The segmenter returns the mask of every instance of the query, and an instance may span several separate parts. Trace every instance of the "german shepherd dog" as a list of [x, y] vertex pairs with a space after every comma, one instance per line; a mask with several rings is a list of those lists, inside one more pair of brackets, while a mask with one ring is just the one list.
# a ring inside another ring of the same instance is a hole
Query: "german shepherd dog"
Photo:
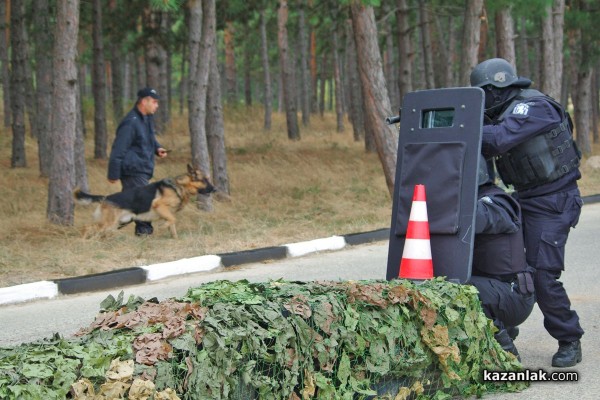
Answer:
[[198, 193], [207, 194], [215, 192], [215, 188], [201, 172], [187, 164], [187, 174], [180, 175], [173, 178], [168, 178], [140, 187], [106, 196], [89, 194], [77, 189], [73, 192], [75, 199], [78, 204], [100, 203], [94, 213], [95, 224], [85, 230], [84, 237], [88, 238], [95, 234], [103, 235], [112, 230], [118, 229], [134, 221], [153, 221], [161, 219], [165, 220], [173, 238], [177, 239], [178, 237], [175, 225], [176, 219], [174, 214], [179, 211], [189, 202], [190, 198]]

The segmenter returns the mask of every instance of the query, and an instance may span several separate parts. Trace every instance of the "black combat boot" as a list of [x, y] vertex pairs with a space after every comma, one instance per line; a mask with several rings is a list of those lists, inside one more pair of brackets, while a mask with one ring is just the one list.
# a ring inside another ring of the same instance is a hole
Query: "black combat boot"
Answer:
[[519, 334], [519, 328], [517, 327], [507, 327], [506, 329], [510, 338], [514, 341]]
[[519, 361], [521, 361], [520, 356], [515, 345], [514, 344], [506, 329], [503, 329], [495, 334], [495, 338], [501, 346], [503, 350], [511, 353], [516, 356]]
[[572, 342], [559, 342], [559, 348], [557, 352], [552, 359], [552, 366], [561, 368], [574, 366], [578, 363], [582, 361], [582, 353], [580, 339]]

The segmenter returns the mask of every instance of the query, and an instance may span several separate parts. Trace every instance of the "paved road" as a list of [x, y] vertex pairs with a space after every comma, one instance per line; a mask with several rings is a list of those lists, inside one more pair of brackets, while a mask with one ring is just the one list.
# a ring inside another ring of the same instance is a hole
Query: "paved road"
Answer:
[[[571, 234], [567, 248], [567, 269], [563, 281], [580, 316], [586, 333], [582, 341], [584, 351], [583, 362], [570, 371], [578, 372], [580, 381], [567, 383], [535, 383], [523, 393], [484, 396], [491, 399], [600, 399], [600, 369], [598, 365], [600, 358], [600, 290], [598, 270], [600, 266], [600, 248], [597, 237], [597, 228], [600, 224], [600, 204], [591, 204], [584, 207], [579, 226]], [[387, 258], [387, 243], [354, 247], [339, 251], [268, 263], [249, 264], [239, 268], [187, 276], [125, 289], [125, 297], [134, 294], [145, 298], [156, 297], [160, 299], [184, 295], [186, 288], [217, 279], [261, 281], [283, 277], [288, 280], [335, 280], [384, 278]], [[0, 346], [17, 344], [49, 336], [56, 332], [68, 336], [92, 321], [97, 313], [100, 302], [109, 294], [118, 295], [119, 289], [105, 292], [68, 296], [22, 304], [0, 306], [0, 320], [3, 328], [0, 332]], [[548, 372], [561, 371], [551, 367], [550, 360], [557, 347], [556, 343], [544, 330], [540, 311], [536, 307], [530, 318], [521, 326], [521, 333], [516, 342], [526, 368], [534, 370], [542, 369]]]

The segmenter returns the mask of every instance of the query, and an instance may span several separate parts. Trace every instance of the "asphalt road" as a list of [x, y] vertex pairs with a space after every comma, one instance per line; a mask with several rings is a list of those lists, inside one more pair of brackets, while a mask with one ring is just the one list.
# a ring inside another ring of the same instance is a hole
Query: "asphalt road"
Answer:
[[[600, 246], [596, 237], [600, 223], [600, 204], [591, 204], [584, 207], [579, 226], [572, 231], [567, 246], [567, 269], [562, 278], [586, 333], [583, 338], [583, 361], [574, 368], [564, 370], [551, 368], [551, 358], [557, 348], [557, 344], [544, 329], [541, 314], [536, 307], [530, 317], [521, 327], [521, 332], [516, 342], [525, 367], [534, 371], [541, 369], [549, 373], [569, 371], [578, 373], [578, 382], [535, 382], [523, 393], [511, 394], [486, 395], [490, 399], [600, 399], [600, 364], [600, 290], [598, 269], [600, 265]], [[183, 295], [188, 288], [217, 279], [261, 281], [282, 278], [289, 280], [338, 280], [384, 278], [387, 259], [387, 241], [376, 244], [351, 247], [338, 251], [282, 260], [278, 262], [250, 264], [238, 268], [184, 276], [158, 282], [125, 288], [125, 297], [134, 294], [144, 298], [157, 297], [161, 299]], [[0, 306], [0, 319], [2, 326], [0, 333], [0, 346], [12, 345], [51, 336], [55, 331], [66, 337], [92, 322], [103, 299], [110, 294], [117, 296], [120, 290], [59, 297], [55, 299]]]

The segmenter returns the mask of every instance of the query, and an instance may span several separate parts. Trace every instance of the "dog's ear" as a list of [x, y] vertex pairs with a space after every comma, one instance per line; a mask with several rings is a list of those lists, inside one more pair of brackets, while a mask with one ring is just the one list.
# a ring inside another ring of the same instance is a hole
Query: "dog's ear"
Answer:
[[188, 163], [187, 166], [188, 173], [191, 175], [193, 175], [195, 170], [194, 169], [192, 165], [193, 164]]

